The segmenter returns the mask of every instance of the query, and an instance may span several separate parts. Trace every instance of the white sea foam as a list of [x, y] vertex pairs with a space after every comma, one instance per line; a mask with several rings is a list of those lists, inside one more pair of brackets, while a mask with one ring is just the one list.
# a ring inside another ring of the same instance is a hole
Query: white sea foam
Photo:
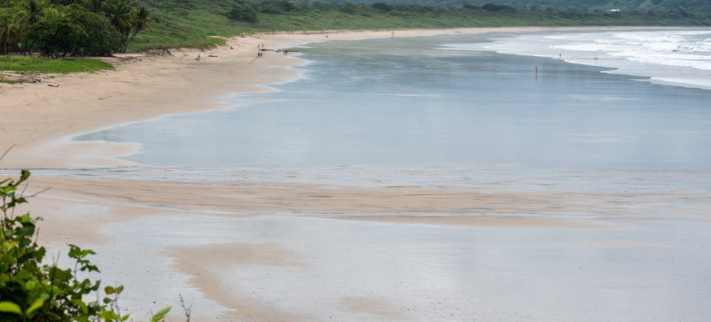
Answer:
[[675, 30], [671, 31], [631, 31], [585, 32], [550, 34], [532, 34], [496, 39], [493, 43], [477, 44], [450, 44], [447, 49], [458, 50], [493, 50], [501, 53], [555, 58], [559, 58], [569, 62], [611, 68], [615, 69], [609, 73], [649, 76], [651, 82], [662, 84], [707, 89], [711, 89], [711, 30]]

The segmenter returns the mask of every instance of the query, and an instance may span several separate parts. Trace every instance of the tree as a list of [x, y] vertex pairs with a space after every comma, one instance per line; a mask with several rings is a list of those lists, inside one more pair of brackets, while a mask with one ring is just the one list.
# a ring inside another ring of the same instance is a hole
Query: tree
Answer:
[[35, 0], [25, 0], [20, 3], [20, 9], [22, 10], [21, 21], [27, 25], [31, 25], [41, 20], [44, 14], [44, 7], [39, 1]]
[[228, 19], [236, 21], [241, 21], [251, 23], [256, 23], [258, 20], [257, 12], [248, 4], [236, 4], [234, 8], [227, 15]]
[[392, 9], [393, 8], [389, 5], [385, 3], [380, 2], [378, 3], [371, 4], [373, 8], [384, 12], [391, 11]]
[[143, 6], [138, 6], [136, 2], [132, 0], [108, 0], [102, 4], [102, 10], [115, 28], [119, 31], [122, 41], [122, 46], [121, 51], [125, 52], [129, 42], [138, 34], [149, 27], [150, 10]]
[[96, 13], [102, 13], [103, 6], [104, 0], [86, 0], [84, 3], [85, 8], [91, 12]]
[[75, 51], [75, 49], [79, 48], [87, 42], [87, 34], [82, 27], [70, 21], [63, 19], [57, 19], [59, 20], [41, 21], [29, 27], [27, 33], [26, 42], [30, 47], [40, 51], [43, 56], [59, 58], [59, 53], [63, 51], [63, 56]]
[[81, 44], [74, 50], [84, 49], [86, 54], [97, 56], [103, 56], [108, 55], [122, 48], [121, 36], [119, 32], [113, 27], [108, 19], [102, 15], [82, 10], [72, 12], [69, 16], [69, 19], [81, 27], [85, 31], [86, 35], [85, 42]]
[[8, 44], [12, 41], [17, 40], [19, 35], [20, 25], [17, 21], [16, 16], [9, 10], [3, 9], [0, 13], [0, 43], [2, 46], [2, 54], [4, 55], [8, 54], [7, 49]]
[[150, 11], [151, 10], [144, 6], [139, 6], [137, 10], [134, 10], [131, 23], [131, 28], [130, 37], [127, 38], [122, 48], [122, 52], [126, 51], [128, 44], [137, 34], [149, 28]]
[[129, 0], [109, 0], [103, 3], [102, 9], [106, 16], [114, 27], [118, 30], [122, 38], [122, 44], [127, 44], [129, 36], [132, 29], [133, 11], [133, 2]]

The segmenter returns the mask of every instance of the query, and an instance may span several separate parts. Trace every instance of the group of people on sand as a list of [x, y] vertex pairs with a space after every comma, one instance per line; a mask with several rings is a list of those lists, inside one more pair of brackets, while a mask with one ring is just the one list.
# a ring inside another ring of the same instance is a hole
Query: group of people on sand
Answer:
[[263, 54], [264, 44], [258, 44], [258, 51], [257, 58], [262, 58], [263, 56]]

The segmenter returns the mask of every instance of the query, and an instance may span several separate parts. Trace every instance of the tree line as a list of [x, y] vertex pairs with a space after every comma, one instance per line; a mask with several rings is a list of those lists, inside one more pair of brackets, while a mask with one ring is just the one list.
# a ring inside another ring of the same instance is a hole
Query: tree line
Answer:
[[[265, 15], [302, 15], [313, 12], [339, 12], [351, 15], [374, 16], [409, 17], [426, 16], [430, 17], [467, 16], [473, 19], [485, 17], [499, 17], [503, 19], [528, 19], [533, 22], [552, 22], [560, 19], [579, 20], [583, 22], [596, 20], [624, 25], [633, 21], [648, 21], [648, 25], [658, 25], [657, 21], [664, 19], [673, 21], [683, 19], [694, 21], [699, 25], [709, 25], [711, 17], [711, 12], [693, 12], [681, 9], [671, 10], [652, 9], [648, 10], [633, 10], [617, 12], [607, 10], [540, 7], [535, 5], [515, 7], [501, 4], [485, 3], [481, 5], [461, 4], [454, 6], [438, 6], [409, 3], [390, 4], [385, 2], [365, 3], [340, 2], [340, 0], [333, 0], [326, 2], [293, 2], [286, 0], [258, 0], [254, 1], [230, 0], [226, 6], [230, 8], [226, 15], [230, 20], [251, 23], [259, 23], [259, 17]], [[176, 7], [190, 5], [190, 0], [162, 0], [173, 1]], [[219, 3], [221, 0], [212, 0]]]
[[[680, 10], [694, 12], [711, 12], [711, 1], [705, 0], [492, 0], [376, 0], [318, 0], [324, 2], [342, 4], [348, 3], [359, 4], [365, 4], [384, 3], [390, 5], [407, 4], [414, 4], [441, 7], [483, 6], [489, 3], [497, 5], [504, 5], [517, 8], [526, 7], [538, 7], [544, 9], [551, 8], [557, 11], [567, 10], [571, 9], [585, 11], [617, 9], [628, 11], [647, 11], [651, 10], [670, 11], [675, 11]], [[309, 2], [317, 2], [313, 0]]]
[[0, 54], [6, 55], [13, 51], [25, 54], [37, 51], [43, 56], [56, 58], [71, 55], [83, 55], [104, 56], [116, 52], [125, 52], [129, 42], [138, 34], [148, 28], [151, 15], [151, 10], [134, 0], [0, 0]]

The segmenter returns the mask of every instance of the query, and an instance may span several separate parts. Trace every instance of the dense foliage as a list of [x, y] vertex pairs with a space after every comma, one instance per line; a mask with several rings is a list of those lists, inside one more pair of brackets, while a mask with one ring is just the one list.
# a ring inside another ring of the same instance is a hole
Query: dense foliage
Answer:
[[0, 0], [0, 54], [6, 54], [11, 50], [22, 52], [38, 51], [44, 56], [55, 57], [80, 54], [89, 55], [107, 55], [113, 52], [125, 51], [130, 41], [139, 33], [147, 29], [149, 25], [150, 10], [134, 0], [77, 0]]
[[481, 4], [475, 2], [460, 4], [449, 3], [445, 0], [438, 0], [436, 4], [427, 0], [374, 0], [374, 4], [356, 3], [360, 0], [338, 3], [323, 1], [317, 2], [277, 0], [144, 0], [146, 5], [150, 6], [157, 21], [152, 24], [151, 30], [136, 37], [129, 47], [130, 51], [156, 48], [189, 47], [205, 48], [218, 44], [223, 40], [207, 37], [218, 35], [229, 37], [246, 33], [280, 31], [316, 31], [321, 30], [435, 28], [532, 26], [711, 26], [710, 12], [675, 10], [623, 10], [619, 12], [612, 12], [590, 8], [578, 9], [561, 6], [547, 6], [532, 0], [524, 6], [502, 4], [504, 0], [488, 0]]
[[682, 11], [711, 12], [711, 1], [705, 0], [346, 0], [318, 0], [321, 2], [343, 4], [347, 2], [357, 4], [372, 4], [376, 3], [397, 4], [414, 4], [438, 7], [461, 7], [465, 5], [476, 6], [480, 7], [490, 3], [497, 5], [504, 5], [517, 8], [528, 8], [535, 7], [544, 9], [549, 8], [556, 10], [574, 9], [587, 11], [598, 10], [602, 11], [614, 9], [618, 9], [622, 11], [647, 11], [651, 10], [672, 11], [684, 10]]
[[[9, 178], [0, 181], [0, 261], [0, 322], [39, 321], [102, 321], [111, 322], [125, 321], [129, 319], [129, 314], [121, 311], [118, 303], [119, 295], [123, 292], [124, 286], [107, 286], [103, 289], [105, 296], [100, 302], [97, 297], [101, 282], [88, 279], [81, 279], [76, 275], [80, 272], [99, 272], [98, 267], [92, 264], [87, 258], [95, 252], [71, 245], [67, 256], [75, 262], [73, 268], [62, 268], [56, 264], [44, 264], [46, 249], [36, 243], [37, 223], [41, 218], [33, 217], [28, 213], [16, 216], [14, 212], [16, 206], [27, 202], [20, 189], [21, 185], [30, 177], [29, 171], [22, 171], [21, 176], [15, 180]], [[171, 308], [165, 308], [151, 318], [151, 322], [162, 321]], [[86, 302], [90, 298], [97, 298], [96, 301]]]
[[[221, 44], [224, 40], [209, 36], [231, 37], [245, 33], [280, 31], [305, 31], [359, 29], [451, 28], [458, 27], [559, 26], [711, 26], [711, 0], [452, 0], [299, 0], [295, 1], [283, 0], [0, 0], [0, 53], [7, 48], [23, 51], [27, 46], [16, 46], [21, 39], [33, 39], [28, 44], [47, 55], [85, 54], [102, 55], [117, 51], [139, 51], [151, 49], [183, 47], [206, 48]], [[45, 35], [58, 30], [67, 31], [58, 39], [48, 39]], [[36, 28], [29, 27], [42, 21], [46, 24]]]

